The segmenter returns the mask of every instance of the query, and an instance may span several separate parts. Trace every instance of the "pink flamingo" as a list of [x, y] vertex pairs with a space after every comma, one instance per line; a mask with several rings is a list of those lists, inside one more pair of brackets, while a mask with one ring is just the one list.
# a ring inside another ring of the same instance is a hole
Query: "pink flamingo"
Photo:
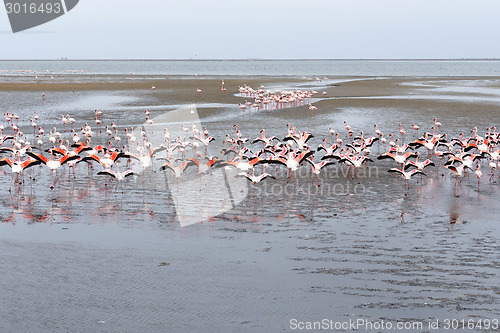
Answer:
[[478, 164], [475, 173], [478, 183], [478, 191], [479, 193], [480, 180], [482, 176], [482, 171], [480, 170], [481, 166], [482, 165]]
[[411, 178], [413, 176], [417, 174], [421, 174], [425, 176], [425, 172], [424, 174], [421, 170], [415, 169], [408, 172], [395, 168], [391, 168], [391, 169], [387, 171], [391, 173], [396, 173], [400, 174], [403, 178], [405, 185], [405, 196], [407, 195], [407, 191], [409, 188], [409, 181]]

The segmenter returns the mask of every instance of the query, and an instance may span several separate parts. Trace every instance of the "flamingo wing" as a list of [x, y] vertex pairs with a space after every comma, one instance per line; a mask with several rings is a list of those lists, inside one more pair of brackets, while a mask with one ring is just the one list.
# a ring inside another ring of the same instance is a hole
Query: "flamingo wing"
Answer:
[[250, 175], [245, 172], [240, 172], [242, 173], [238, 173], [235, 177], [243, 178], [247, 178], [249, 180], [253, 182], [253, 180], [251, 176], [252, 175]]
[[268, 159], [263, 159], [255, 163], [255, 165], [260, 164], [280, 164], [286, 166], [287, 164], [286, 160], [284, 158], [280, 157], [276, 158]]
[[384, 153], [377, 157], [378, 160], [386, 159], [390, 159], [395, 160], [395, 155], [389, 152], [385, 153]]
[[262, 181], [263, 179], [270, 178], [274, 179], [276, 178], [272, 175], [268, 173], [263, 173], [261, 176], [260, 174], [259, 181]]
[[471, 157], [474, 162], [479, 159], [481, 159], [485, 157], [481, 154], [473, 154]]
[[291, 140], [293, 141], [297, 144], [298, 144], [297, 142], [297, 138], [291, 134], [288, 134], [283, 140], [283, 141], [287, 141]]
[[80, 142], [75, 142], [77, 143], [73, 143], [71, 146], [72, 148], [87, 147], [85, 144], [86, 143]]
[[[264, 153], [268, 153], [274, 156], [276, 155], [277, 151], [274, 151], [270, 149], [267, 147], [263, 150]], [[271, 145], [270, 147], [272, 147]]]
[[334, 165], [335, 163], [336, 162], [329, 160], [331, 161], [322, 161], [319, 165], [320, 170], [321, 168], [326, 167], [330, 165]]
[[101, 145], [97, 145], [99, 146], [96, 146], [92, 149], [98, 152], [105, 150], [106, 148]]
[[[304, 160], [306, 161], [305, 162], [309, 163], [312, 167], [316, 169], [317, 167], [313, 160], [308, 158]], [[322, 161], [325, 162], [327, 161]]]
[[225, 162], [227, 162], [227, 161], [220, 159], [213, 159], [213, 163], [212, 167], [216, 168], [223, 167], [228, 164]]
[[303, 163], [302, 162], [310, 156], [311, 156], [315, 153], [312, 151], [307, 151], [299, 154], [295, 159], [299, 164], [299, 165]]
[[64, 150], [60, 148], [57, 148], [53, 147], [55, 148], [51, 148], [44, 151], [49, 152], [53, 154], [55, 153], [59, 154], [63, 156], [67, 154], [67, 151]]
[[404, 169], [405, 171], [411, 167], [417, 167], [416, 162], [414, 161], [407, 161], [405, 164]]
[[416, 169], [411, 171], [410, 172], [410, 177], [411, 177], [417, 174], [421, 174], [425, 176], [426, 176], [426, 174], [420, 170]]
[[417, 157], [417, 154], [413, 152], [409, 152], [407, 153], [406, 153], [402, 156], [406, 159], [410, 158], [411, 157]]
[[341, 163], [343, 162], [347, 164], [354, 165], [354, 163], [351, 159], [351, 158], [347, 156], [342, 158], [338, 161]]
[[346, 144], [346, 147], [350, 148], [356, 151], [360, 145], [358, 144], [357, 146], [354, 142], [353, 144]]
[[182, 164], [178, 167], [182, 170], [184, 170], [190, 166], [195, 165], [199, 166], [199, 164], [194, 162], [196, 160], [192, 159], [188, 159], [181, 163]]
[[454, 153], [449, 151], [444, 151], [446, 152], [441, 152], [441, 155], [444, 156], [449, 156], [453, 158], [455, 158], [456, 157]]
[[0, 160], [0, 166], [6, 165], [10, 165], [8, 166], [12, 167], [12, 161], [8, 158], [3, 158], [1, 159]]
[[420, 140], [415, 140], [411, 142], [407, 145], [410, 147], [415, 148], [419, 148], [425, 145], [425, 142], [424, 142]]
[[14, 152], [14, 149], [10, 147], [0, 147], [0, 152], [8, 151], [12, 153]]
[[125, 178], [133, 175], [138, 176], [140, 175], [132, 170], [127, 170], [123, 173], [123, 177]]
[[235, 149], [231, 148], [222, 148], [221, 151], [222, 152], [224, 156], [229, 154], [232, 153], [237, 154], [237, 151]]
[[153, 148], [148, 154], [148, 155], [150, 158], [156, 154], [167, 149], [164, 145], [160, 145], [160, 146]]
[[219, 160], [217, 158], [213, 158], [209, 160], [206, 165], [210, 168], [211, 167], [215, 165], [213, 164], [217, 164]]
[[110, 169], [104, 169], [106, 170], [102, 170], [97, 173], [97, 175], [108, 175], [114, 177], [116, 180], [117, 176], [116, 172]]
[[27, 155], [35, 159], [40, 161], [42, 163], [46, 164], [49, 160], [47, 158], [40, 154], [31, 152], [26, 152]]
[[95, 161], [99, 163], [101, 163], [100, 158], [95, 155], [91, 154], [93, 155], [89, 155], [82, 158], [78, 161], [76, 162], [79, 163], [85, 161]]
[[23, 170], [32, 166], [34, 166], [42, 163], [38, 160], [34, 159], [29, 159], [21, 163], [21, 168], [22, 166]]
[[317, 149], [318, 153], [320, 150], [324, 150], [326, 153], [327, 151], [326, 147], [322, 144], [320, 144]]
[[334, 159], [341, 160], [342, 158], [343, 157], [339, 154], [328, 154], [324, 155], [321, 159], [321, 160], [332, 159], [332, 158]]
[[216, 163], [216, 167], [221, 167], [230, 166], [237, 167], [238, 163], [234, 161], [230, 161], [220, 160]]
[[0, 139], [0, 144], [8, 140], [12, 140], [16, 139], [13, 137], [15, 136], [7, 135], [1, 138]]
[[[92, 148], [87, 146], [84, 144], [80, 142], [80, 145], [77, 144], [76, 146], [77, 146], [75, 150], [73, 151], [75, 154], [79, 154], [79, 153], [84, 151], [88, 151], [92, 150]], [[75, 147], [75, 145], [72, 145], [72, 147]]]
[[241, 145], [247, 142], [249, 140], [246, 138], [240, 138], [242, 139], [237, 139], [236, 142], [238, 145]]
[[303, 142], [306, 143], [307, 143], [307, 141], [314, 137], [314, 135], [310, 133], [306, 132], [307, 133], [304, 133], [302, 137], [306, 137], [305, 138]]
[[81, 158], [77, 155], [70, 155], [68, 154], [59, 159], [60, 164], [62, 165], [70, 161], [75, 160]]
[[133, 153], [127, 152], [123, 152], [118, 156], [116, 157], [123, 157], [131, 159], [134, 159], [139, 161], [141, 160], [139, 156]]
[[165, 170], [167, 168], [173, 171], [174, 171], [174, 167], [173, 166], [169, 161], [165, 161], [160, 167], [160, 170]]
[[452, 171], [457, 173], [458, 171], [458, 169], [453, 165], [447, 165], [443, 166], [451, 170]]
[[424, 167], [431, 166], [435, 166], [434, 162], [432, 160], [428, 159], [423, 162], [424, 163]]
[[470, 143], [462, 149], [466, 152], [467, 152], [475, 148], [478, 149], [478, 145], [473, 143]]
[[396, 168], [392, 168], [386, 172], [395, 173], [396, 173], [400, 174], [404, 176], [404, 172], [403, 171]]
[[451, 141], [451, 142], [453, 145], [457, 145], [461, 147], [465, 147], [466, 145], [458, 138], [453, 138]]
[[365, 142], [366, 147], [370, 147], [372, 146], [374, 142], [378, 141], [380, 139], [377, 137], [369, 137]]
[[191, 161], [189, 162], [194, 163], [199, 169], [200, 164], [197, 160], [193, 158], [190, 158], [186, 161]]

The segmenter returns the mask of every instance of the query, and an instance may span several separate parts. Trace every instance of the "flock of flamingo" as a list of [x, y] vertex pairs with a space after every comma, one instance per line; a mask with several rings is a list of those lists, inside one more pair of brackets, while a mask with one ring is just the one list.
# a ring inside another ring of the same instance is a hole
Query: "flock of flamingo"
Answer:
[[[276, 90], [272, 92], [268, 89], [262, 86], [257, 89], [255, 89], [247, 85], [239, 87], [240, 96], [244, 96], [248, 98], [254, 98], [253, 102], [246, 101], [243, 103], [239, 103], [240, 110], [244, 113], [249, 108], [254, 110], [258, 110], [271, 108], [278, 109], [288, 108], [302, 106], [319, 92], [315, 90]], [[314, 113], [317, 107], [308, 102], [308, 108]], [[225, 93], [224, 81], [222, 81], [221, 90]], [[321, 94], [326, 95], [326, 90]]]
[[[96, 109], [94, 119], [96, 125], [94, 129], [86, 123], [79, 131], [75, 129], [76, 120], [69, 115], [61, 115], [61, 123], [65, 129], [62, 135], [54, 126], [48, 133], [37, 124], [39, 120], [36, 110], [29, 122], [33, 130], [33, 143], [29, 142], [28, 136], [18, 127], [19, 116], [8, 112], [4, 114], [6, 125], [0, 124], [0, 155], [9, 155], [0, 159], [0, 172], [6, 166], [10, 167], [12, 176], [9, 191], [11, 191], [15, 175], [17, 185], [21, 186], [24, 182], [22, 175], [26, 169], [39, 165], [51, 171], [51, 189], [55, 188], [54, 173], [64, 166], [68, 166], [68, 177], [76, 177], [75, 168], [83, 162], [92, 170], [94, 162], [102, 167], [96, 175], [112, 176], [119, 183], [131, 175], [139, 176], [152, 167], [154, 159], [164, 161], [158, 170], [170, 170], [176, 180], [183, 176], [185, 169], [196, 165], [199, 175], [207, 173], [214, 167], [238, 168], [239, 175], [256, 184], [265, 179], [276, 177], [265, 171], [270, 163], [287, 168], [287, 182], [303, 164], [308, 164], [313, 175], [317, 176], [320, 187], [320, 174], [323, 169], [334, 164], [347, 165], [347, 176], [360, 182], [359, 170], [368, 163], [375, 163], [370, 157], [372, 146], [377, 142], [378, 147], [388, 151], [378, 155], [377, 160], [390, 159], [397, 165], [387, 171], [395, 174], [405, 182], [405, 196], [409, 188], [409, 180], [416, 175], [425, 176], [424, 169], [436, 165], [432, 159], [439, 161], [438, 168], [443, 165], [455, 179], [455, 192], [457, 196], [461, 182], [470, 170], [476, 175], [479, 192], [482, 175], [481, 167], [486, 160], [490, 171], [490, 181], [495, 182], [495, 170], [500, 167], [500, 135], [493, 126], [481, 136], [476, 127], [472, 129], [468, 138], [463, 132], [457, 137], [451, 137], [441, 131], [442, 124], [435, 118], [431, 131], [418, 135], [419, 127], [414, 124], [410, 125], [415, 132], [413, 141], [405, 142], [407, 133], [399, 123], [399, 138], [392, 134], [387, 139], [375, 123], [373, 134], [368, 136], [362, 131], [357, 136], [344, 120], [345, 133], [337, 131], [330, 126], [329, 133], [318, 147], [311, 147], [308, 142], [314, 135], [287, 124], [287, 130], [279, 136], [266, 136], [265, 129], [261, 130], [260, 135], [253, 140], [243, 137], [237, 125], [233, 126], [235, 132], [226, 134], [221, 151], [223, 157], [208, 156], [209, 146], [214, 140], [206, 128], [202, 131], [194, 124], [182, 125], [183, 136], [171, 138], [167, 127], [163, 130], [164, 143], [154, 147], [148, 140], [146, 132], [140, 127], [140, 137], [136, 139], [133, 128], [123, 128], [127, 139], [122, 142], [117, 125], [113, 122], [104, 126], [103, 112]], [[240, 110], [250, 107], [259, 108], [270, 104], [276, 108], [305, 105], [318, 91], [264, 91], [262, 87], [255, 89], [245, 85], [239, 88], [239, 94], [256, 99], [252, 102], [239, 103]], [[149, 112], [145, 110], [145, 126], [153, 125]], [[126, 160], [126, 170], [121, 172], [118, 166], [121, 159]], [[420, 149], [428, 150], [425, 159], [421, 159]], [[309, 103], [308, 108], [314, 112], [317, 108]], [[132, 163], [137, 163], [141, 168], [131, 168]], [[188, 149], [192, 149], [192, 156], [188, 157]], [[220, 89], [225, 92], [224, 80]], [[255, 175], [256, 169], [261, 171], [260, 175]], [[93, 139], [102, 144], [92, 144]], [[29, 178], [35, 181], [33, 172]]]
[[[345, 133], [341, 133], [329, 127], [329, 134], [317, 148], [311, 147], [308, 141], [315, 136], [307, 131], [300, 131], [289, 124], [282, 139], [276, 136], [267, 136], [264, 128], [254, 140], [243, 137], [237, 125], [233, 126], [235, 132], [226, 134], [221, 151], [222, 158], [208, 156], [208, 146], [215, 140], [205, 127], [203, 132], [193, 124], [189, 126], [181, 125], [184, 135], [171, 139], [168, 129], [164, 129], [164, 143], [154, 147], [148, 140], [146, 132], [141, 129], [140, 139], [135, 137], [133, 128], [124, 130], [128, 145], [135, 148], [135, 152], [123, 145], [115, 122], [102, 127], [103, 115], [101, 111], [95, 110], [96, 133], [87, 123], [78, 131], [74, 129], [75, 120], [68, 115], [60, 118], [65, 129], [62, 135], [54, 126], [48, 135], [50, 148], [44, 149], [47, 135], [42, 127], [37, 125], [38, 117], [36, 113], [30, 121], [35, 141], [33, 145], [18, 126], [19, 115], [4, 113], [7, 125], [0, 125], [0, 154], [9, 156], [0, 159], [0, 167], [9, 166], [12, 174], [10, 192], [15, 175], [17, 184], [21, 186], [24, 182], [20, 177], [26, 169], [39, 165], [51, 171], [51, 190], [55, 186], [53, 174], [66, 165], [68, 169], [68, 176], [75, 175], [75, 168], [84, 161], [92, 170], [94, 162], [102, 167], [96, 174], [114, 177], [118, 183], [130, 176], [144, 174], [130, 169], [131, 163], [138, 163], [143, 171], [152, 167], [154, 159], [163, 160], [159, 170], [170, 170], [175, 179], [181, 178], [188, 167], [195, 165], [200, 175], [218, 167], [237, 168], [240, 176], [254, 183], [258, 183], [267, 178], [276, 178], [265, 170], [270, 163], [287, 168], [287, 182], [303, 164], [308, 164], [312, 174], [316, 175], [320, 187], [320, 174], [323, 169], [336, 163], [347, 166], [347, 176], [359, 181], [359, 169], [368, 163], [374, 163], [370, 156], [372, 146], [376, 143], [384, 149], [388, 145], [387, 151], [377, 156], [378, 160], [388, 159], [394, 161], [398, 167], [391, 168], [387, 171], [396, 174], [405, 182], [405, 196], [409, 187], [409, 180], [416, 175], [425, 175], [424, 170], [435, 165], [433, 158], [439, 160], [455, 179], [455, 192], [458, 196], [460, 183], [470, 170], [476, 175], [479, 192], [482, 175], [481, 166], [486, 160], [491, 173], [490, 181], [495, 181], [495, 169], [500, 166], [500, 136], [495, 127], [488, 128], [482, 137], [474, 127], [466, 138], [464, 133], [450, 139], [447, 134], [440, 133], [442, 125], [435, 118], [432, 130], [418, 137], [419, 126], [412, 124], [412, 128], [415, 132], [415, 140], [404, 143], [406, 132], [399, 123], [399, 139], [389, 134], [389, 142], [375, 123], [373, 135], [367, 137], [363, 131], [358, 136], [344, 120]], [[93, 137], [100, 134], [106, 143], [95, 145], [91, 144]], [[121, 159], [127, 160], [127, 170], [121, 172], [116, 162]], [[145, 111], [146, 118], [145, 125], [152, 124], [149, 111]], [[425, 159], [421, 159], [420, 149], [428, 151]], [[259, 175], [255, 174], [258, 164], [263, 166]], [[192, 149], [192, 156], [188, 157], [188, 149]], [[166, 156], [155, 156], [161, 152]], [[66, 125], [71, 127], [66, 133]], [[35, 181], [33, 173], [30, 178]], [[322, 157], [318, 156], [323, 151]]]

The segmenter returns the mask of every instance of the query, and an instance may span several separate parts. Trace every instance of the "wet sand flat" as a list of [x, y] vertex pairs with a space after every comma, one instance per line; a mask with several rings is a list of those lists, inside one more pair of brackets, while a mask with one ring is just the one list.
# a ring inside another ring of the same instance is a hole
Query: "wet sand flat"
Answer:
[[[33, 168], [35, 182], [26, 180], [20, 189], [0, 193], [0, 248], [2, 254], [0, 288], [0, 330], [7, 332], [117, 332], [182, 332], [203, 330], [213, 332], [264, 332], [291, 331], [293, 322], [368, 320], [372, 322], [421, 323], [423, 328], [408, 331], [429, 331], [428, 322], [438, 320], [442, 329], [446, 319], [500, 320], [498, 266], [500, 255], [498, 218], [500, 211], [498, 174], [489, 182], [486, 169], [480, 192], [473, 174], [463, 180], [458, 198], [453, 192], [454, 180], [441, 166], [428, 170], [426, 178], [412, 179], [407, 197], [402, 182], [387, 171], [394, 163], [375, 159], [386, 147], [373, 145], [370, 156], [375, 160], [373, 174], [361, 174], [360, 183], [345, 176], [346, 167], [334, 165], [321, 175], [319, 188], [308, 167], [300, 167], [295, 180], [287, 181], [286, 169], [273, 166], [267, 168], [277, 179], [249, 185], [247, 197], [235, 207], [201, 223], [180, 227], [173, 201], [178, 196], [173, 187], [160, 187], [126, 182], [124, 193], [114, 186], [105, 186], [102, 177], [82, 165], [77, 167], [75, 179], [65, 168], [58, 175], [56, 189], [49, 190], [50, 176], [46, 169]], [[434, 116], [443, 123], [442, 131], [453, 137], [477, 127], [482, 134], [489, 127], [498, 125], [500, 118], [500, 77], [341, 77], [317, 82], [295, 77], [240, 77], [78, 76], [53, 77], [0, 77], [0, 106], [4, 112], [19, 113], [22, 131], [32, 136], [29, 120], [38, 109], [40, 126], [62, 128], [60, 114], [72, 114], [79, 129], [86, 121], [94, 127], [94, 109], [103, 110], [103, 124], [116, 123], [123, 137], [125, 127], [144, 125], [144, 110], [150, 110], [152, 118], [183, 106], [195, 106], [201, 122], [216, 139], [211, 153], [217, 155], [226, 133], [234, 133], [234, 123], [247, 138], [255, 138], [264, 127], [268, 135], [286, 136], [287, 123], [315, 134], [310, 147], [316, 147], [325, 138], [331, 141], [329, 125], [346, 141], [345, 120], [357, 134], [374, 135], [374, 123], [387, 135], [399, 136], [399, 122], [407, 129], [406, 142], [416, 137], [410, 126], [414, 122], [424, 131], [432, 131]], [[242, 114], [237, 104], [254, 100], [237, 92], [239, 86], [269, 89], [314, 89], [319, 92], [311, 101], [318, 109], [312, 114], [306, 103], [295, 108], [249, 110]], [[0, 177], [4, 189], [11, 181], [10, 171], [4, 167]], [[157, 162], [151, 169], [152, 179], [162, 176]], [[211, 195], [201, 180], [195, 190]], [[226, 92], [220, 90], [223, 79]]]

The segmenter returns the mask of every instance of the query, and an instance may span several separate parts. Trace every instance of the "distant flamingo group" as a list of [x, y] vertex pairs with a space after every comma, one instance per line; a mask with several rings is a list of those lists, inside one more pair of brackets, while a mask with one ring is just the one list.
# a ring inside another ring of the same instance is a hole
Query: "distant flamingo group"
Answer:
[[239, 107], [242, 112], [247, 111], [247, 107], [257, 111], [271, 109], [279, 109], [302, 106], [303, 105], [307, 105], [310, 110], [314, 112], [318, 108], [309, 102], [319, 92], [314, 90], [276, 90], [272, 91], [264, 86], [260, 86], [257, 90], [247, 85], [238, 87], [240, 96], [248, 98], [254, 98], [253, 102], [245, 100], [245, 103], [239, 103]]

